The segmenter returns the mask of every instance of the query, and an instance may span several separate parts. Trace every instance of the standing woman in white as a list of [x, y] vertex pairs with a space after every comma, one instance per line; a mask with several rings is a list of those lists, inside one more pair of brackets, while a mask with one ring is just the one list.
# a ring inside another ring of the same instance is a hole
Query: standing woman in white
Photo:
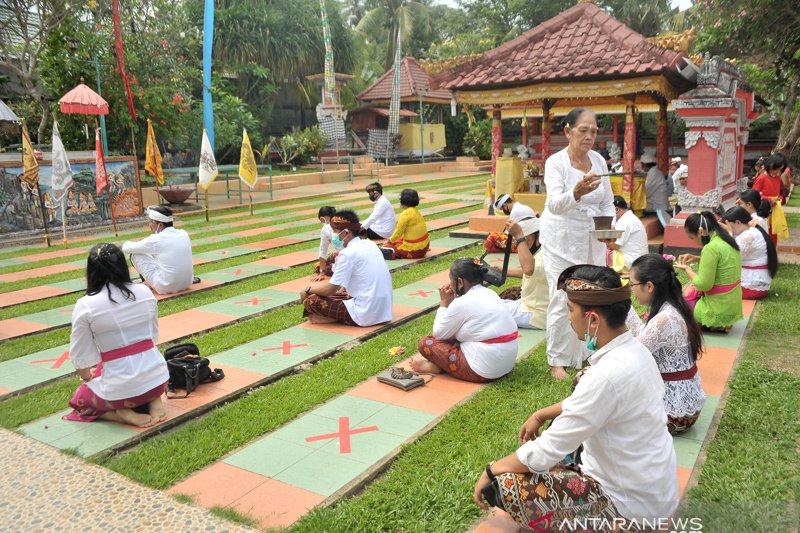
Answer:
[[546, 331], [547, 355], [552, 375], [557, 379], [568, 379], [565, 366], [580, 367], [587, 354], [571, 331], [567, 315], [567, 301], [565, 293], [557, 290], [557, 282], [562, 270], [577, 264], [605, 265], [605, 245], [591, 237], [595, 216], [614, 216], [613, 196], [606, 162], [601, 155], [592, 150], [598, 131], [595, 113], [588, 108], [575, 108], [564, 119], [564, 133], [568, 140], [568, 147], [547, 158], [544, 177], [547, 193], [544, 212], [541, 217], [540, 236], [544, 266], [550, 295]]

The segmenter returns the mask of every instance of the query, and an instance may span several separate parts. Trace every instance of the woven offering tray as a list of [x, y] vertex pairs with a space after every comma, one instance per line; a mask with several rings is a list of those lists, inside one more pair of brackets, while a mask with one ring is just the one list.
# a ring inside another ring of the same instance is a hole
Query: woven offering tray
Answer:
[[623, 236], [624, 232], [625, 231], [619, 230], [606, 229], [608, 230], [595, 230], [591, 231], [591, 235], [598, 240], [614, 240], [618, 239]]

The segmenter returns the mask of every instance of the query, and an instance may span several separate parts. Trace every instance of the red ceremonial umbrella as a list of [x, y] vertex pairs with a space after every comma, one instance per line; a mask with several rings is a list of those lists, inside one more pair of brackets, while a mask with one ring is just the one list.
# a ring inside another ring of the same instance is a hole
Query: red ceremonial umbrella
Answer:
[[59, 99], [59, 104], [61, 112], [67, 114], [107, 115], [109, 111], [108, 104], [102, 97], [85, 84], [81, 83]]

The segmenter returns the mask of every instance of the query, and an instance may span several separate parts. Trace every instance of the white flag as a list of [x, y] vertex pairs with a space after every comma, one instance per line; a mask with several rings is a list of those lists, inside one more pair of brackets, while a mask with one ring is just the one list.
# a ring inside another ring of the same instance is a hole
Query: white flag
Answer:
[[204, 190], [208, 190], [211, 184], [216, 178], [218, 174], [218, 169], [206, 130], [204, 128], [203, 134], [200, 157], [198, 177], [200, 187]]
[[71, 168], [58, 128], [57, 124], [54, 120], [52, 139], [52, 171], [51, 196], [53, 203], [59, 203], [66, 193], [68, 189], [74, 185]]

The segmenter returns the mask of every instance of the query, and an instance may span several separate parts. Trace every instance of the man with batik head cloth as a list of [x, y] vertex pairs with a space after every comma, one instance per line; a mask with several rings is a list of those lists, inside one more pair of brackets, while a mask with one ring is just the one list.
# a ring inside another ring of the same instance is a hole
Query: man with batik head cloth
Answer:
[[313, 323], [340, 322], [349, 325], [364, 327], [391, 321], [392, 317], [392, 282], [388, 267], [379, 248], [374, 242], [358, 237], [363, 229], [356, 214], [350, 210], [343, 210], [336, 213], [331, 219], [331, 227], [344, 246], [336, 258], [336, 267], [330, 280], [311, 284], [299, 294], [304, 307], [304, 314]]
[[173, 211], [167, 206], [153, 206], [146, 209], [151, 235], [140, 241], [126, 241], [122, 247], [123, 253], [130, 254], [131, 262], [146, 284], [159, 294], [171, 294], [187, 289], [192, 283], [200, 280], [193, 277], [193, 266], [191, 242], [188, 233], [184, 230], [173, 228]]

